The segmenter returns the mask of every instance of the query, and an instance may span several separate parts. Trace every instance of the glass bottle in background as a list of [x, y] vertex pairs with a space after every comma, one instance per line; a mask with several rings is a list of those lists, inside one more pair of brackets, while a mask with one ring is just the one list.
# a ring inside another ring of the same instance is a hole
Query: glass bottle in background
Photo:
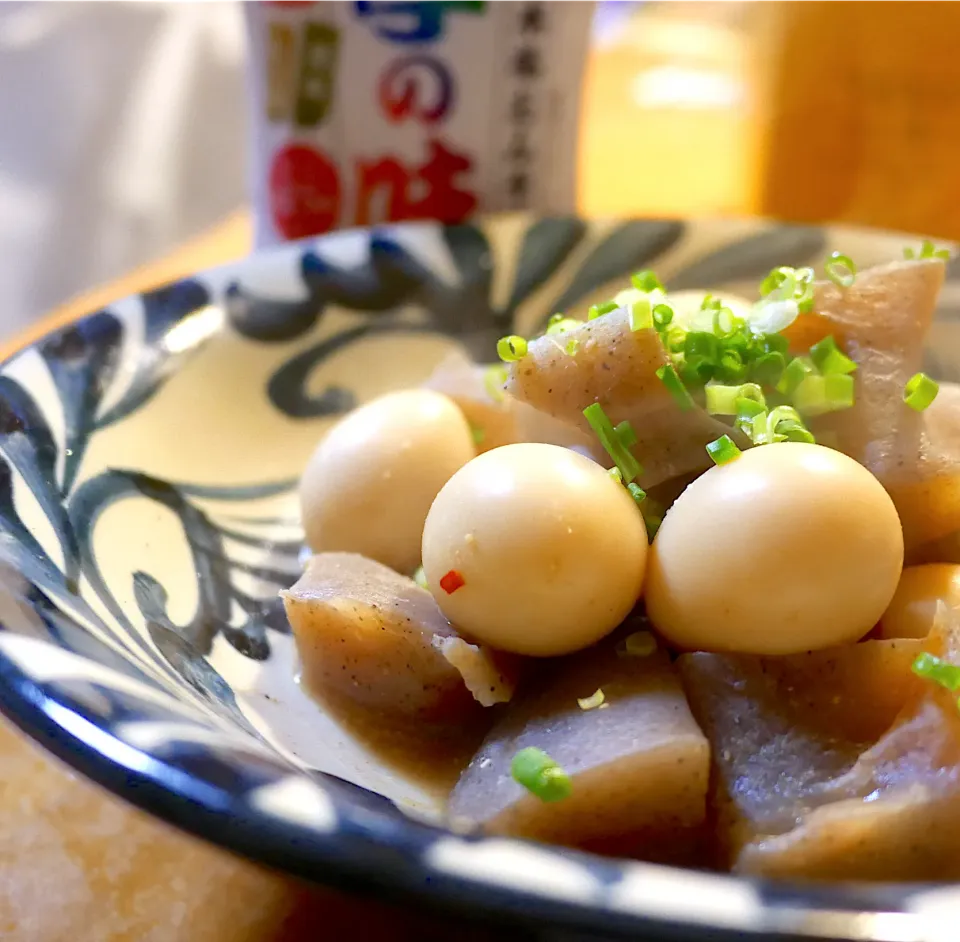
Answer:
[[762, 77], [766, 132], [757, 210], [767, 214], [798, 220], [836, 220], [960, 238], [960, 60], [956, 38], [960, 29], [960, 5], [951, 3], [905, 2], [794, 2], [764, 4], [760, 47], [775, 50]]
[[757, 8], [770, 4], [723, 2], [599, 3], [595, 15], [592, 45], [585, 73], [579, 156], [579, 208], [586, 215], [630, 215], [741, 214], [751, 212], [756, 205], [762, 130], [758, 117], [757, 91], [760, 87], [762, 57], [755, 51]]

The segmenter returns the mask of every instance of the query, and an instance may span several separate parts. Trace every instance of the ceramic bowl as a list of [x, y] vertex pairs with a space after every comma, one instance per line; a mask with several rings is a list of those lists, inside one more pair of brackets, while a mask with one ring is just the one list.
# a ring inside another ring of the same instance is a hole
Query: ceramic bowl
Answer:
[[[904, 236], [746, 221], [608, 221], [512, 216], [454, 228], [424, 223], [340, 233], [280, 248], [113, 304], [19, 351], [0, 366], [0, 624], [0, 709], [23, 730], [86, 775], [159, 817], [241, 854], [317, 881], [456, 907], [483, 916], [589, 938], [951, 940], [960, 909], [960, 892], [947, 888], [831, 887], [801, 888], [596, 857], [511, 840], [473, 838], [445, 831], [429, 796], [379, 764], [305, 697], [297, 683], [294, 649], [277, 592], [297, 577], [301, 545], [294, 485], [309, 453], [328, 424], [360, 401], [421, 381], [457, 345], [486, 360], [503, 332], [532, 333], [548, 314], [603, 300], [637, 268], [654, 267], [672, 289], [697, 287], [749, 292], [772, 266], [813, 264], [840, 247], [863, 265], [899, 256]], [[952, 379], [960, 370], [960, 282], [948, 281], [931, 341], [931, 372]]]

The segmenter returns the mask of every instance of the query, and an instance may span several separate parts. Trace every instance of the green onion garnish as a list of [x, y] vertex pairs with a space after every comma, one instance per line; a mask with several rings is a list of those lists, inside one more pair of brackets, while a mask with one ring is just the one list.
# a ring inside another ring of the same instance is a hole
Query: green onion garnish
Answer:
[[709, 444], [705, 447], [709, 455], [718, 466], [726, 464], [734, 460], [740, 456], [741, 452], [738, 447], [728, 435], [724, 435]]
[[486, 368], [484, 372], [484, 388], [492, 400], [499, 402], [504, 399], [504, 392], [503, 387], [508, 377], [507, 368], [501, 364], [495, 364]]
[[471, 436], [475, 445], [480, 446], [485, 439], [485, 431], [481, 426], [469, 423], [470, 426]]
[[715, 311], [720, 309], [722, 305], [721, 300], [710, 294], [707, 294], [704, 298], [701, 304], [701, 310], [706, 311]]
[[686, 411], [694, 407], [695, 403], [680, 378], [675, 368], [668, 364], [657, 369], [656, 375], [664, 385], [682, 411]]
[[845, 355], [837, 346], [833, 335], [829, 335], [811, 347], [809, 352], [811, 360], [822, 374], [846, 374], [854, 372], [857, 368], [857, 363]]
[[615, 301], [610, 300], [602, 303], [591, 305], [588, 311], [587, 321], [593, 320], [617, 309], [618, 305]]
[[550, 317], [546, 331], [547, 336], [566, 332], [581, 326], [582, 322], [576, 319], [567, 317], [561, 314], [555, 314]]
[[661, 338], [664, 345], [669, 352], [674, 353], [678, 353], [682, 351], [684, 347], [687, 331], [681, 327], [675, 326], [669, 328]]
[[516, 753], [511, 761], [511, 774], [514, 780], [544, 802], [554, 802], [568, 798], [572, 791], [570, 776], [545, 752], [535, 747], [527, 747]]
[[579, 708], [584, 711], [600, 707], [605, 702], [605, 696], [602, 689], [597, 689], [592, 695], [586, 698], [578, 698], [577, 701]]
[[636, 434], [628, 420], [622, 420], [614, 429], [615, 434], [623, 446], [628, 449], [637, 444], [638, 439]]
[[777, 391], [790, 397], [807, 376], [816, 372], [812, 361], [808, 357], [798, 356], [789, 363], [784, 370], [781, 377], [776, 386]]
[[766, 409], [764, 405], [751, 399], [743, 398], [739, 398], [736, 402], [736, 417], [735, 426], [749, 435], [752, 433], [754, 420], [757, 416], [766, 416]]
[[659, 303], [654, 306], [653, 311], [653, 322], [657, 330], [662, 331], [672, 322], [674, 315], [673, 309], [668, 304]]
[[652, 307], [649, 298], [641, 298], [629, 304], [629, 325], [631, 331], [636, 331], [653, 328]]
[[923, 652], [916, 657], [912, 665], [912, 669], [915, 674], [939, 685], [952, 692], [960, 691], [960, 667], [949, 663], [941, 658], [927, 652]]
[[428, 589], [428, 585], [423, 567], [421, 564], [416, 570], [413, 575], [413, 580], [422, 588], [426, 590]]
[[910, 247], [904, 248], [904, 257], [909, 260], [916, 259], [938, 258], [944, 260], [949, 260], [950, 256], [949, 250], [945, 249], [937, 249], [932, 241], [928, 240], [923, 240], [919, 253]]
[[664, 287], [653, 271], [648, 270], [644, 270], [633, 274], [631, 277], [631, 283], [638, 290], [649, 293], [655, 291], [663, 291]]
[[602, 407], [599, 403], [594, 403], [583, 410], [583, 414], [597, 435], [603, 447], [619, 470], [625, 483], [630, 483], [642, 472], [642, 468], [637, 460], [624, 445]]
[[786, 359], [782, 353], [774, 351], [769, 353], [762, 354], [753, 361], [750, 368], [750, 376], [757, 383], [773, 388], [777, 386], [783, 374], [786, 364]]
[[831, 374], [824, 376], [812, 374], [805, 377], [793, 392], [792, 399], [793, 405], [801, 415], [815, 416], [852, 407], [854, 403], [854, 380], [852, 376], [843, 374]]
[[650, 631], [637, 631], [628, 635], [616, 645], [616, 653], [618, 657], [648, 657], [657, 651], [657, 642], [655, 637]]
[[572, 356], [577, 352], [578, 346], [578, 340], [575, 338], [570, 338], [565, 345], [564, 350], [567, 355]]
[[706, 412], [715, 415], [737, 415], [738, 411], [737, 401], [742, 398], [752, 400], [760, 404], [761, 408], [765, 408], [765, 400], [760, 386], [754, 383], [749, 383], [735, 386], [729, 385], [709, 384], [705, 387], [706, 405]]
[[523, 337], [516, 335], [510, 335], [501, 338], [497, 344], [497, 352], [502, 361], [509, 363], [519, 361], [526, 355], [528, 347], [527, 342]]
[[727, 383], [736, 383], [746, 378], [748, 368], [739, 352], [733, 349], [726, 349], [721, 352], [718, 363], [713, 371], [715, 377], [720, 379]]
[[760, 288], [761, 297], [777, 300], [784, 300], [794, 298], [798, 282], [797, 271], [789, 267], [783, 266], [772, 270], [761, 283]]
[[788, 406], [778, 406], [770, 411], [767, 417], [767, 428], [774, 441], [787, 441], [815, 443], [815, 438], [804, 425], [800, 416], [795, 408]]
[[746, 326], [744, 321], [736, 316], [730, 308], [722, 306], [714, 309], [713, 326], [713, 332], [718, 338], [725, 339], [733, 336]]
[[631, 496], [638, 505], [642, 503], [646, 498], [646, 492], [635, 483], [628, 483], [627, 488]]
[[857, 267], [850, 257], [839, 252], [833, 252], [824, 267], [825, 273], [828, 278], [840, 287], [848, 288], [854, 284], [857, 272]]
[[914, 375], [905, 385], [903, 395], [904, 402], [911, 408], [919, 412], [924, 410], [930, 406], [937, 396], [939, 389], [938, 383], [925, 374], [921, 372]]
[[608, 474], [619, 484], [623, 484], [623, 476], [618, 467], [613, 467], [608, 470]]

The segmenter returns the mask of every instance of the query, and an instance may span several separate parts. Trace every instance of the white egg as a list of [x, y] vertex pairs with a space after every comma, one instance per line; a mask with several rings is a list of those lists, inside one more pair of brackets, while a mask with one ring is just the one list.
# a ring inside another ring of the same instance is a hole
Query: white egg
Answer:
[[786, 655], [856, 641], [873, 628], [894, 595], [902, 567], [904, 537], [894, 504], [877, 480], [861, 465], [841, 453], [816, 444], [782, 443], [753, 448], [728, 464], [712, 468], [691, 484], [667, 513], [651, 548], [645, 596], [649, 618], [667, 640], [680, 649]]
[[354, 551], [407, 574], [419, 566], [422, 529], [431, 504], [445, 482], [476, 454], [470, 427], [460, 410], [447, 396], [428, 390], [414, 389], [387, 394], [354, 410], [337, 423], [320, 442], [303, 473], [300, 486], [301, 513], [307, 541], [314, 551]]
[[528, 443], [508, 445], [485, 453], [461, 468], [440, 491], [427, 517], [423, 537], [423, 563], [428, 585], [445, 615], [469, 637], [505, 651], [538, 656], [560, 655], [588, 646], [613, 630], [631, 610], [642, 592], [647, 551], [647, 537], [642, 515], [628, 492], [597, 463], [564, 447]]

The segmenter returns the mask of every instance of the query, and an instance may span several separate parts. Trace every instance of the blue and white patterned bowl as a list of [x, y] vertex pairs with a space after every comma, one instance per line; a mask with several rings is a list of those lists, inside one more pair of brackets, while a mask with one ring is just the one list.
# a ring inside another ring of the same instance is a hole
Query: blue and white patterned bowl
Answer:
[[[804, 889], [595, 857], [510, 840], [467, 838], [439, 828], [429, 797], [384, 768], [321, 713], [293, 681], [296, 657], [276, 590], [295, 580], [301, 543], [293, 487], [310, 451], [327, 424], [355, 404], [390, 389], [416, 384], [457, 344], [486, 359], [503, 332], [531, 333], [548, 314], [605, 299], [635, 269], [652, 266], [675, 289], [699, 287], [749, 292], [774, 264], [805, 265], [840, 247], [863, 265], [897, 256], [903, 236], [750, 222], [656, 221], [594, 222], [513, 216], [468, 226], [410, 225], [341, 233], [281, 248], [112, 305], [25, 348], [0, 367], [0, 709], [26, 732], [83, 773], [157, 816], [257, 860], [317, 881], [422, 899], [577, 937], [683, 939], [802, 938], [954, 942], [960, 890], [847, 887]], [[948, 281], [931, 345], [931, 369], [944, 378], [960, 372], [960, 282]]]

